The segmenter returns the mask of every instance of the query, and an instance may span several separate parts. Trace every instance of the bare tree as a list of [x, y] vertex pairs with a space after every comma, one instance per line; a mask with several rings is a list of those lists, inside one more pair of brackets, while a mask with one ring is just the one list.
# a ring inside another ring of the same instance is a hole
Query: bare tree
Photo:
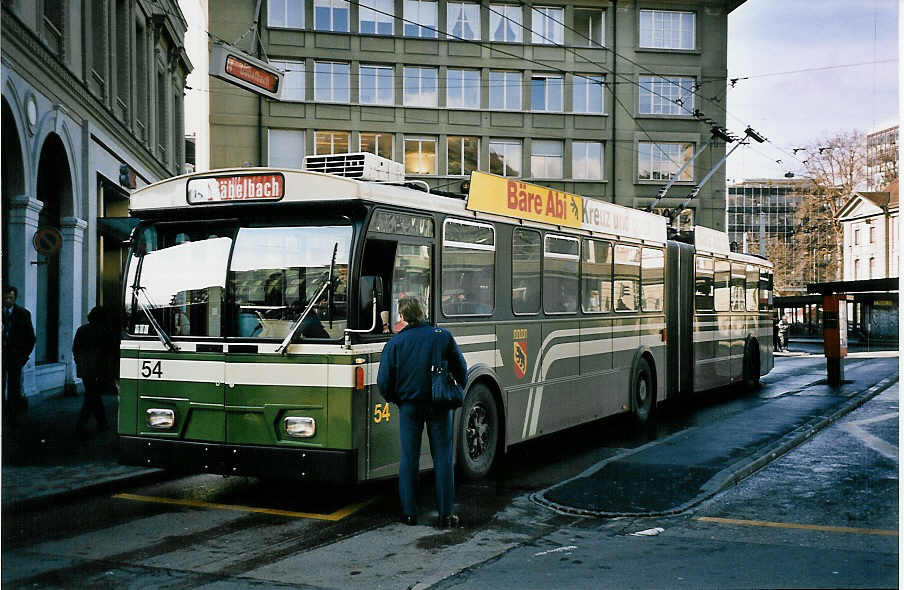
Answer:
[[803, 198], [797, 211], [798, 229], [795, 235], [794, 256], [804, 262], [805, 257], [811, 271], [803, 274], [812, 276], [812, 281], [840, 280], [843, 263], [843, 230], [837, 216], [841, 208], [855, 190], [860, 190], [865, 187], [867, 178], [866, 139], [864, 133], [856, 131], [844, 132], [820, 140], [808, 146], [805, 164], [807, 174], [812, 180], [811, 190]]

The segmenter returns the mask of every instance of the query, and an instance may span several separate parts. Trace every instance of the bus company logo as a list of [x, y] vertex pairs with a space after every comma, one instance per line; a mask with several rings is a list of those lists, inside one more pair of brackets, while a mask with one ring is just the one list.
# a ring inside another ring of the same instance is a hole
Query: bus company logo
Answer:
[[515, 329], [513, 332], [513, 366], [516, 378], [520, 380], [523, 378], [527, 371], [528, 360], [527, 359], [527, 329]]
[[251, 200], [278, 200], [282, 198], [284, 189], [284, 182], [282, 174], [272, 174], [268, 175], [250, 175], [193, 179], [188, 181], [188, 200], [190, 204]]

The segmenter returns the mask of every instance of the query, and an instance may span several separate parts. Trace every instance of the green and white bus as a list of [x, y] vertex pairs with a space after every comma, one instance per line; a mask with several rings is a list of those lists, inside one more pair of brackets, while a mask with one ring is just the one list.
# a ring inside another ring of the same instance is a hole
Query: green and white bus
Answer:
[[[382, 348], [398, 325], [397, 300], [412, 295], [423, 301], [428, 321], [451, 330], [469, 365], [465, 404], [456, 414], [456, 463], [467, 478], [482, 478], [511, 445], [617, 413], [630, 412], [643, 423], [663, 400], [744, 380], [752, 384], [772, 368], [771, 265], [764, 258], [730, 253], [726, 234], [700, 228], [669, 237], [666, 218], [475, 171], [467, 200], [430, 193], [405, 184], [398, 164], [363, 153], [308, 157], [305, 170], [231, 169], [175, 177], [132, 192], [129, 212], [142, 221], [133, 231], [123, 283], [125, 326], [121, 347], [119, 427], [121, 462], [188, 472], [299, 479], [320, 482], [358, 482], [397, 475], [399, 455], [397, 411], [381, 397], [375, 383]], [[428, 444], [421, 465], [430, 468]]]

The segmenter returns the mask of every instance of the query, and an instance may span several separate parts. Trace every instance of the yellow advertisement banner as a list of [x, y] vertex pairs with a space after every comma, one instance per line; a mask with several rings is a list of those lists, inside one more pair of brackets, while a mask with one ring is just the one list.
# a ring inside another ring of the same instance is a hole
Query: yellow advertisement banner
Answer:
[[666, 240], [666, 218], [661, 216], [614, 204], [512, 179], [475, 171], [471, 175], [471, 183], [466, 207], [470, 210], [568, 227], [662, 242]]
[[472, 210], [576, 228], [581, 228], [582, 197], [548, 188], [512, 179], [474, 171], [471, 176], [471, 183], [466, 207]]

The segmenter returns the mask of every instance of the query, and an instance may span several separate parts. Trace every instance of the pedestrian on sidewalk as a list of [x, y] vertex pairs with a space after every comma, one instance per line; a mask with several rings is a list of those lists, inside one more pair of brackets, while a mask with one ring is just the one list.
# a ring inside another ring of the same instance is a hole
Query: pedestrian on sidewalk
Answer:
[[101, 395], [108, 393], [115, 393], [117, 372], [114, 367], [118, 368], [118, 363], [112, 363], [112, 358], [118, 359], [118, 335], [113, 328], [110, 314], [102, 306], [97, 306], [88, 313], [88, 323], [79, 327], [73, 341], [73, 353], [77, 370], [77, 376], [82, 379], [85, 387], [84, 401], [75, 428], [80, 435], [84, 435], [86, 425], [92, 414], [95, 419], [98, 433], [105, 431], [109, 428]]
[[4, 289], [3, 300], [2, 339], [2, 375], [5, 392], [2, 406], [3, 418], [7, 424], [14, 426], [27, 411], [27, 400], [22, 394], [22, 371], [30, 356], [35, 344], [35, 336], [30, 313], [27, 309], [16, 304], [18, 289], [13, 286], [8, 286]]
[[788, 345], [789, 339], [789, 333], [791, 325], [791, 317], [786, 312], [782, 317], [779, 323], [779, 333], [781, 342], [780, 345], [780, 350], [785, 351], [789, 351]]
[[443, 528], [457, 528], [460, 520], [454, 511], [453, 410], [433, 406], [431, 369], [435, 339], [441, 339], [442, 358], [448, 363], [448, 371], [460, 385], [466, 381], [466, 362], [451, 334], [446, 330], [434, 327], [424, 322], [424, 311], [416, 298], [401, 298], [399, 302], [398, 310], [407, 325], [386, 344], [382, 352], [378, 375], [378, 385], [383, 398], [399, 407], [401, 453], [399, 471], [399, 485], [403, 523], [410, 525], [418, 524], [417, 487], [422, 433], [426, 424], [434, 469], [436, 502], [439, 515], [438, 527]]

